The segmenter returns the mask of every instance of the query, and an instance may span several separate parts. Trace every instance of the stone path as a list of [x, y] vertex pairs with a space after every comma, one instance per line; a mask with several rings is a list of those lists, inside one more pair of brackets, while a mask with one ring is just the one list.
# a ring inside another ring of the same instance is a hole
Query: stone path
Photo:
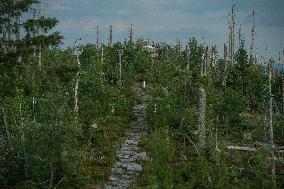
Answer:
[[136, 181], [143, 169], [141, 165], [136, 162], [139, 161], [143, 161], [147, 160], [146, 152], [141, 152], [138, 146], [138, 141], [139, 143], [140, 138], [145, 132], [147, 125], [145, 118], [145, 105], [144, 103], [147, 99], [147, 94], [143, 88], [139, 87], [139, 95], [142, 100], [142, 104], [137, 104], [139, 105], [134, 106], [133, 110], [136, 120], [132, 124], [132, 128], [126, 134], [124, 143], [121, 145], [120, 149], [117, 150], [116, 155], [117, 161], [111, 169], [112, 173], [108, 181], [105, 186], [106, 189], [123, 189], [127, 188], [136, 182]]

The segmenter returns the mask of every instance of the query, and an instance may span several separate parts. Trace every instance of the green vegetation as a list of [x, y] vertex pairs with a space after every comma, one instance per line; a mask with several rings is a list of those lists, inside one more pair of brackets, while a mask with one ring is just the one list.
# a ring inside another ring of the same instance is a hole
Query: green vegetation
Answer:
[[[148, 130], [148, 134], [141, 142], [140, 146], [145, 149], [150, 159], [144, 163], [143, 172], [134, 188], [284, 188], [283, 153], [276, 153], [276, 159], [272, 155], [269, 125], [269, 76], [262, 66], [249, 57], [243, 43], [234, 56], [234, 65], [225, 59], [216, 60], [208, 54], [214, 53], [212, 49], [198, 43], [194, 38], [190, 39], [186, 51], [177, 46], [159, 44], [156, 53], [149, 52], [143, 47], [149, 44], [142, 40], [132, 41], [99, 47], [89, 44], [63, 50], [58, 47], [62, 39], [59, 33], [49, 31], [59, 22], [54, 18], [47, 18], [39, 13], [37, 18], [24, 20], [20, 27], [19, 18], [24, 13], [32, 15], [33, 7], [39, 3], [35, 0], [15, 1], [15, 0], [0, 2], [0, 31], [1, 35], [0, 48], [0, 188], [32, 189], [37, 188], [79, 188], [103, 185], [110, 175], [109, 167], [115, 163], [115, 151], [134, 118], [132, 109], [139, 101], [135, 84], [146, 80], [146, 90], [150, 97], [146, 103]], [[272, 115], [274, 136], [273, 140], [276, 146], [283, 146], [284, 104], [282, 96], [283, 74], [273, 74], [271, 79], [273, 99]], [[257, 143], [262, 144], [253, 151], [229, 149], [229, 145], [249, 145]], [[78, 112], [74, 107], [76, 98], [74, 94], [76, 81], [79, 81], [78, 94]], [[119, 70], [119, 52], [123, 52], [121, 78]], [[80, 63], [79, 67], [74, 51], [82, 48], [83, 52], [78, 56]], [[202, 122], [202, 104], [206, 107], [204, 124]], [[274, 162], [276, 169], [275, 178], [271, 172]], [[24, 37], [18, 37], [20, 28]], [[200, 137], [203, 131], [206, 136]], [[201, 89], [205, 94], [202, 98]]]
[[[149, 137], [148, 141], [141, 143], [149, 154], [152, 161], [146, 162], [144, 171], [139, 183], [140, 188], [281, 188], [283, 184], [283, 173], [280, 168], [284, 165], [281, 160], [276, 162], [276, 186], [271, 175], [271, 156], [268, 147], [258, 148], [257, 152], [232, 150], [227, 148], [227, 144], [237, 144], [241, 145], [257, 143], [269, 143], [269, 133], [267, 124], [269, 103], [268, 86], [268, 77], [260, 65], [251, 63], [246, 51], [242, 45], [235, 56], [235, 64], [228, 67], [226, 84], [222, 86], [224, 60], [220, 60], [216, 66], [210, 66], [206, 75], [200, 75], [201, 69], [202, 52], [206, 51], [204, 46], [200, 46], [194, 39], [189, 42], [190, 52], [189, 57], [175, 55], [168, 57], [162, 55], [154, 59], [155, 69], [151, 69], [148, 74], [148, 85], [147, 90], [151, 97], [147, 105], [147, 112], [149, 125]], [[197, 129], [198, 121], [199, 94], [198, 89], [201, 83], [204, 87], [206, 92], [206, 148], [198, 148], [198, 133]], [[275, 141], [277, 146], [282, 145], [283, 134], [278, 133], [283, 127], [283, 112], [275, 114], [273, 118], [274, 122]], [[280, 108], [283, 103], [279, 97], [273, 100]], [[272, 94], [282, 86], [278, 80], [278, 85], [273, 87]], [[276, 79], [284, 76], [276, 75], [273, 79], [274, 85]], [[283, 157], [280, 153], [276, 157]], [[185, 67], [187, 62], [189, 66]]]

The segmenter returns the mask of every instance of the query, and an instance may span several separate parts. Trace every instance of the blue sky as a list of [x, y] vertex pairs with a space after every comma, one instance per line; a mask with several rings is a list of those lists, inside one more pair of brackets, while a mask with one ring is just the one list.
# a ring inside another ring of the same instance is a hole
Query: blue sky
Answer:
[[200, 42], [204, 36], [206, 42], [217, 44], [221, 53], [223, 44], [227, 39], [228, 24], [228, 13], [233, 1], [237, 7], [237, 23], [242, 25], [242, 32], [247, 44], [251, 42], [250, 32], [252, 25], [252, 19], [250, 16], [252, 13], [252, 8], [255, 7], [256, 13], [256, 34], [257, 32], [256, 42], [257, 50], [262, 56], [265, 52], [265, 46], [268, 45], [268, 56], [273, 56], [278, 59], [278, 51], [284, 48], [284, 0], [183, 0], [44, 0], [48, 3], [47, 10], [48, 15], [57, 17], [60, 22], [56, 28], [65, 38], [64, 42], [67, 47], [77, 38], [81, 37], [84, 43], [95, 43], [96, 39], [96, 25], [99, 25], [101, 34], [100, 37], [102, 42], [107, 42], [108, 29], [109, 25], [113, 25], [113, 35], [114, 41], [123, 41], [127, 34], [127, 28], [133, 23], [135, 39], [141, 37], [150, 39], [157, 42], [162, 41], [175, 43], [177, 37], [184, 43], [191, 37], [196, 37]]

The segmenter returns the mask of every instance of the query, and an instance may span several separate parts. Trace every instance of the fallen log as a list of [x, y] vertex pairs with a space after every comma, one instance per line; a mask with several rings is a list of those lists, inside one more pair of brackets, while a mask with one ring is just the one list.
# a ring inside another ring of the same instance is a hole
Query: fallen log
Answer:
[[[267, 144], [263, 143], [255, 143], [257, 144], [242, 145], [244, 146], [234, 145], [229, 145], [225, 148], [232, 150], [250, 151], [252, 151], [253, 152], [258, 150], [258, 148], [263, 147], [269, 148], [271, 147]], [[274, 147], [275, 151], [275, 152], [282, 153], [284, 152], [284, 147], [282, 146], [276, 146], [278, 147]]]

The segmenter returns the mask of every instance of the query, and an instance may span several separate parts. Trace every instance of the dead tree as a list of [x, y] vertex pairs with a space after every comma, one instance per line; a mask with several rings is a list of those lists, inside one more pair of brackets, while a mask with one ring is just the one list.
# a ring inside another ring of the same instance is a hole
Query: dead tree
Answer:
[[272, 86], [271, 82], [272, 78], [272, 72], [274, 61], [272, 58], [269, 61], [269, 74], [268, 78], [269, 90], [269, 122], [270, 140], [270, 144], [272, 159], [272, 165], [271, 169], [272, 179], [275, 184], [275, 175], [276, 177], [275, 168], [275, 152], [274, 154], [275, 148], [274, 142], [273, 125], [273, 103]]
[[204, 70], [203, 68], [204, 72], [205, 76], [206, 75], [208, 70], [208, 66], [209, 68], [208, 64], [209, 50], [209, 46], [206, 46], [204, 54]]
[[225, 86], [226, 84], [227, 71], [228, 63], [228, 48], [227, 43], [224, 43], [224, 68], [222, 81], [222, 85]]
[[[283, 116], [284, 114], [284, 77], [283, 75], [282, 82], [282, 104]], [[284, 51], [283, 49], [282, 55], [282, 57], [281, 55], [283, 62], [284, 60]]]
[[234, 64], [235, 45], [235, 5], [233, 5], [229, 14], [229, 55], [230, 63], [233, 64]]
[[104, 61], [104, 47], [102, 43], [101, 50], [101, 62], [103, 65]]
[[251, 32], [251, 38], [252, 36], [251, 40], [250, 55], [251, 62], [252, 61], [256, 63], [257, 62], [256, 57], [255, 38], [256, 35], [255, 30], [255, 25], [256, 27], [255, 20], [255, 10], [253, 9], [252, 17], [253, 21], [253, 24]]
[[122, 84], [122, 56], [123, 52], [121, 48], [119, 51], [119, 86], [123, 85]]
[[82, 39], [77, 39], [75, 42], [75, 52], [74, 54], [76, 55], [78, 67], [78, 71], [76, 75], [76, 82], [74, 92], [75, 92], [74, 96], [75, 100], [75, 105], [74, 110], [77, 114], [79, 109], [78, 106], [78, 91], [79, 87], [80, 75], [80, 62], [79, 57], [83, 51], [83, 47], [80, 51], [79, 48], [77, 41]]
[[[20, 42], [21, 38], [21, 17], [19, 12], [16, 18], [16, 41], [19, 42]], [[19, 56], [17, 60], [18, 63], [21, 63], [22, 61], [21, 51], [20, 47], [17, 47], [17, 51], [20, 52]]]
[[96, 47], [98, 51], [99, 48], [99, 27], [97, 24], [96, 29]]
[[26, 150], [26, 148], [24, 144], [25, 144], [25, 135], [24, 122], [25, 122], [22, 110], [22, 103], [20, 103], [19, 106], [20, 122], [20, 129], [22, 133], [21, 139], [22, 141], [23, 150], [24, 154], [24, 173], [27, 178], [28, 172], [28, 165], [27, 167], [28, 154]]
[[199, 88], [199, 100], [198, 117], [198, 139], [199, 137], [198, 143], [198, 147], [201, 149], [205, 147], [206, 143], [206, 130], [205, 126], [206, 118], [205, 116], [206, 112], [206, 94], [205, 90], [202, 85]]
[[182, 47], [181, 40], [180, 42], [179, 38], [177, 38], [176, 43], [176, 47], [177, 57], [180, 57]]
[[129, 29], [129, 41], [132, 45], [133, 41], [133, 26], [132, 23]]
[[9, 147], [9, 148], [12, 152], [12, 150], [13, 149], [10, 137], [10, 134], [7, 121], [6, 114], [4, 108], [1, 106], [3, 117], [4, 124], [5, 128], [5, 132], [7, 139], [7, 143]]
[[[37, 53], [38, 58], [38, 62], [39, 70], [43, 69], [42, 68], [42, 48], [43, 50], [42, 44], [39, 44], [37, 51], [38, 49], [38, 55]], [[38, 4], [36, 16], [38, 20], [39, 19], [43, 16], [45, 11], [44, 8], [44, 4]], [[37, 32], [40, 36], [43, 32], [43, 28], [42, 27], [41, 29], [39, 25], [37, 28]]]
[[241, 46], [242, 40], [242, 32], [241, 34], [242, 25], [240, 24], [239, 28], [238, 37], [238, 41], [239, 45], [238, 43], [240, 49]]
[[217, 46], [214, 44], [213, 44], [211, 49], [210, 54], [211, 67], [214, 68], [215, 68], [215, 67], [217, 63]]
[[109, 44], [110, 48], [112, 45], [112, 41], [113, 35], [112, 37], [113, 33], [112, 35], [113, 31], [113, 29], [112, 25], [110, 25], [109, 30]]

